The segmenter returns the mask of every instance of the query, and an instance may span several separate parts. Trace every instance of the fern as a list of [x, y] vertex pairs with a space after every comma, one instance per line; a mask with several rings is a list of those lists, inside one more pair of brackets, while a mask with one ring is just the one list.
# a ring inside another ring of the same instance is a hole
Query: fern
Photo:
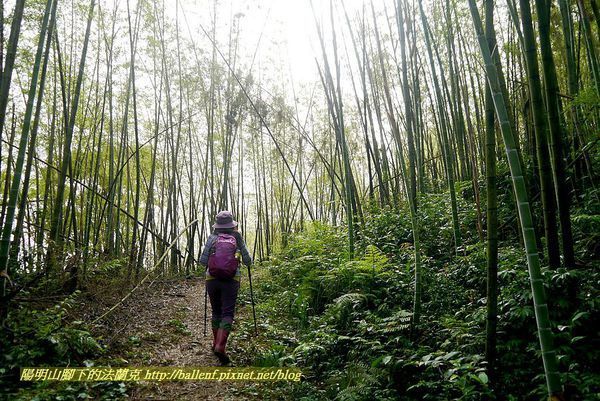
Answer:
[[365, 254], [363, 261], [367, 264], [371, 266], [376, 271], [380, 271], [386, 267], [389, 261], [387, 257], [379, 248], [371, 244], [366, 247]]
[[357, 293], [348, 293], [336, 298], [333, 303], [329, 306], [325, 315], [326, 320], [328, 321], [338, 328], [347, 328], [352, 322], [354, 316], [352, 312], [366, 303], [368, 299], [365, 294]]
[[329, 380], [337, 384], [341, 389], [334, 400], [347, 401], [362, 400], [374, 398], [374, 393], [382, 388], [379, 378], [383, 376], [381, 371], [361, 362], [357, 362], [346, 365], [346, 370], [339, 372]]
[[367, 301], [367, 297], [365, 294], [357, 293], [349, 293], [341, 296], [335, 299], [334, 303], [338, 308], [342, 309], [346, 308], [350, 306], [354, 307], [363, 303]]

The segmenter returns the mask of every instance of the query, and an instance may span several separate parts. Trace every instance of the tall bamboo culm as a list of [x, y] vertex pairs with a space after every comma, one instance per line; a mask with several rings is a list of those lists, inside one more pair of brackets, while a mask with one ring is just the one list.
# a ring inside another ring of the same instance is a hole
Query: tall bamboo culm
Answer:
[[542, 353], [544, 371], [550, 400], [560, 400], [562, 396], [562, 389], [554, 346], [548, 309], [540, 267], [540, 262], [536, 242], [536, 237], [531, 210], [520, 161], [507, 111], [506, 102], [501, 89], [498, 73], [485, 37], [481, 19], [475, 0], [469, 0], [469, 6], [482, 57], [484, 62], [487, 79], [504, 143], [511, 175], [522, 231], [529, 272], [539, 339]]
[[[37, 86], [38, 78], [45, 40], [45, 36], [48, 25], [52, 7], [52, 0], [47, 0], [37, 47], [25, 114], [14, 173], [10, 190], [6, 214], [2, 231], [2, 236], [0, 240], [0, 271], [6, 276], [7, 272], [11, 236], [15, 215], [24, 163], [25, 163], [25, 154], [29, 138], [31, 120]], [[8, 86], [10, 86], [10, 77], [5, 70], [6, 77], [3, 76], [1, 100], [2, 114], [4, 114], [8, 95]], [[19, 31], [16, 30], [14, 43], [8, 44], [14, 46], [13, 50], [16, 51], [16, 47], [18, 38]], [[2, 279], [2, 295], [4, 298], [5, 286], [6, 282]], [[23, 15], [22, 4], [19, 18]], [[1, 124], [4, 124], [5, 119], [3, 115]], [[11, 31], [11, 40], [13, 37], [13, 31]], [[3, 96], [6, 88], [6, 98]], [[0, 306], [4, 312], [4, 305]], [[20, 2], [16, 2], [18, 8]], [[15, 13], [19, 12], [16, 8]], [[0, 136], [2, 131], [0, 127]]]
[[[496, 168], [496, 134], [494, 108], [492, 96], [489, 86], [485, 85], [485, 132], [486, 136], [485, 149], [487, 201], [487, 213], [486, 218], [487, 222], [486, 245], [487, 276], [486, 323], [486, 339], [485, 352], [488, 374], [493, 387], [496, 383], [495, 367], [496, 363], [497, 323], [497, 301], [498, 239], [498, 226]], [[493, 0], [485, 0], [485, 34], [489, 47], [493, 42]]]

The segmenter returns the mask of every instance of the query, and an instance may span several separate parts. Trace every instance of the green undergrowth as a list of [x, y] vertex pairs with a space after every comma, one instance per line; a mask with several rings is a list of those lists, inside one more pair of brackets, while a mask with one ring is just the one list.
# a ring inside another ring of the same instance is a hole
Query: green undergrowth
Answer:
[[[67, 382], [47, 381], [19, 382], [21, 367], [70, 367], [113, 366], [110, 358], [106, 357], [106, 348], [99, 339], [93, 337], [89, 329], [83, 322], [71, 319], [70, 312], [79, 305], [81, 293], [77, 291], [53, 306], [41, 309], [34, 309], [24, 303], [10, 310], [4, 326], [0, 331], [0, 399], [19, 401], [45, 401], [118, 400], [127, 398], [127, 389], [125, 384], [120, 382]], [[29, 295], [23, 292], [22, 296]]]
[[[413, 249], [410, 219], [407, 210], [371, 209], [357, 235], [357, 255], [348, 259], [345, 229], [316, 223], [291, 238], [288, 247], [256, 268], [253, 275], [259, 336], [253, 336], [254, 326], [250, 315], [239, 322], [233, 336], [234, 355], [239, 364], [258, 366], [296, 366], [302, 368], [303, 380], [299, 383], [280, 383], [247, 386], [247, 395], [259, 395], [260, 399], [337, 400], [393, 399], [414, 400], [471, 400], [494, 399], [492, 388], [506, 400], [543, 400], [546, 392], [525, 256], [516, 237], [511, 237], [509, 228], [503, 235], [499, 251], [498, 372], [496, 380], [488, 376], [484, 359], [486, 308], [486, 245], [479, 241], [475, 223], [475, 209], [463, 199], [458, 202], [464, 243], [457, 257], [453, 244], [450, 208], [441, 194], [420, 199], [420, 219], [422, 223], [423, 314], [421, 326], [412, 331], [410, 323], [413, 295]], [[572, 270], [543, 270], [554, 329], [561, 374], [566, 391], [575, 400], [594, 400], [600, 389], [598, 333], [598, 284], [600, 277], [596, 260], [590, 265]], [[575, 234], [581, 237], [588, 228], [575, 218]], [[251, 302], [247, 286], [243, 286], [240, 302], [247, 305]], [[590, 218], [581, 217], [583, 224], [594, 225]], [[588, 252], [584, 246], [579, 253]]]

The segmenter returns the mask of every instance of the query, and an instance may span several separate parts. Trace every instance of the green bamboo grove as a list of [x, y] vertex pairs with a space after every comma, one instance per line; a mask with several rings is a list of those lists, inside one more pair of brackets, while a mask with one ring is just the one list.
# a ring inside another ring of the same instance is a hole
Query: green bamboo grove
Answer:
[[[501, 316], [508, 303], [502, 297], [503, 245], [513, 244], [526, 259], [531, 293], [526, 298], [536, 323], [540, 358], [538, 375], [544, 375], [549, 399], [564, 400], [567, 373], [559, 358], [565, 347], [555, 317], [564, 312], [546, 294], [552, 272], [575, 274], [597, 258], [597, 235], [586, 239], [580, 228], [586, 224], [597, 228], [598, 134], [600, 130], [600, 8], [598, 0], [460, 0], [310, 1], [294, 6], [305, 10], [307, 25], [298, 40], [311, 42], [312, 54], [304, 56], [305, 76], [294, 76], [302, 47], [285, 42], [286, 28], [268, 17], [281, 7], [254, 0], [243, 6], [234, 1], [98, 0], [3, 1], [0, 10], [0, 232], [0, 317], [4, 323], [32, 290], [53, 298], [89, 288], [102, 273], [113, 269], [126, 289], [136, 288], [150, 277], [190, 277], [201, 270], [198, 262], [216, 213], [228, 209], [236, 216], [254, 259], [260, 262], [277, 259], [297, 235], [323, 223], [344, 234], [343, 259], [352, 260], [365, 256], [368, 235], [375, 214], [407, 216], [406, 240], [395, 245], [410, 248], [410, 258], [402, 261], [410, 281], [410, 341], [417, 343], [434, 330], [428, 289], [441, 284], [430, 276], [468, 257], [481, 245], [486, 260], [477, 265], [486, 277], [478, 298], [485, 316], [477, 351], [485, 362], [485, 385], [496, 392], [503, 376], [499, 353]], [[434, 228], [429, 210], [437, 203], [444, 205], [443, 226]], [[444, 234], [451, 235], [451, 249], [433, 250]], [[575, 283], [564, 290], [571, 301], [581, 295]]]

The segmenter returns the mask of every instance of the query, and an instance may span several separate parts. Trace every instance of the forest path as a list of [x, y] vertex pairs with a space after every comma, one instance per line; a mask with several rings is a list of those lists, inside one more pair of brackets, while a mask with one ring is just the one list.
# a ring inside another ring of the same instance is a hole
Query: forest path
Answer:
[[[105, 336], [109, 346], [111, 356], [126, 360], [128, 366], [141, 366], [145, 367], [158, 366], [186, 367], [219, 366], [218, 360], [211, 351], [212, 339], [211, 327], [207, 327], [207, 335], [204, 337], [204, 280], [200, 278], [192, 278], [159, 282], [136, 290], [119, 309], [112, 318], [110, 324], [111, 329]], [[243, 400], [247, 398], [236, 393], [236, 386], [231, 382], [205, 381], [149, 381], [135, 383], [129, 394], [132, 400], [158, 401], [185, 400]], [[206, 312], [210, 318], [210, 303]]]

